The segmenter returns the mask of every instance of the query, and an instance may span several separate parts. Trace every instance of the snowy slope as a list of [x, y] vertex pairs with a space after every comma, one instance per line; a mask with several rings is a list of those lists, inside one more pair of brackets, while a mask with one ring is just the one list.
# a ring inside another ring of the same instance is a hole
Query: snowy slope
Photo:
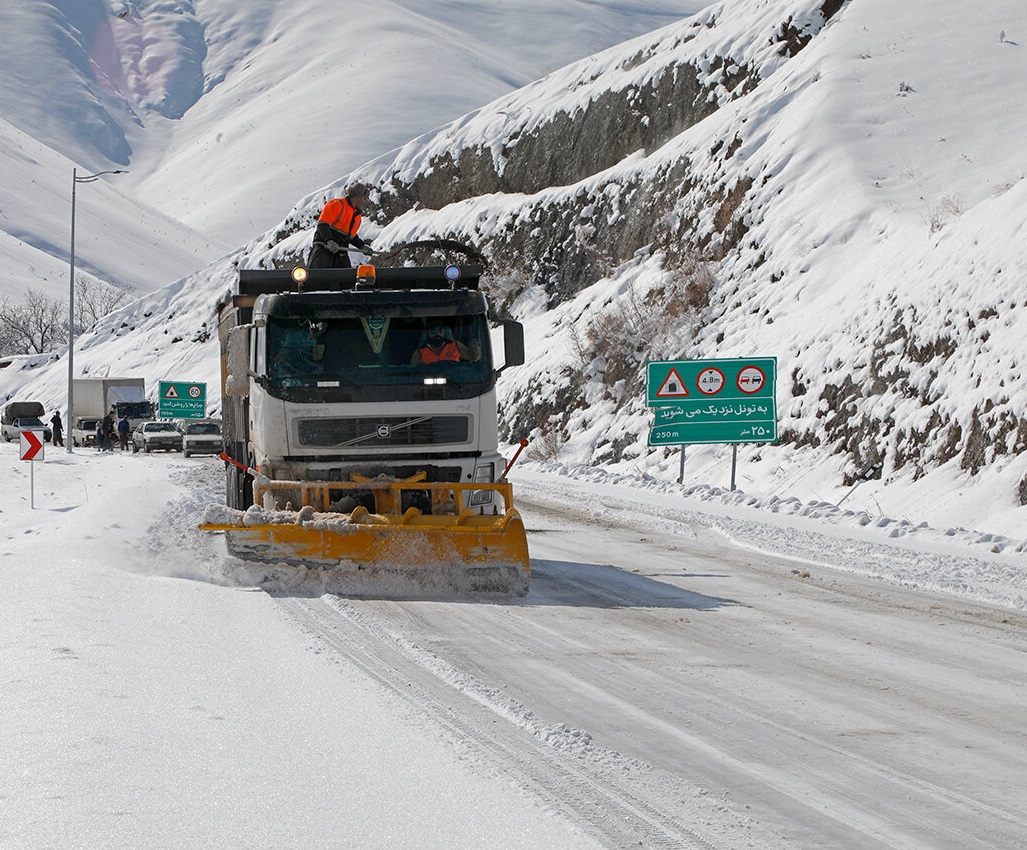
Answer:
[[[608, 274], [577, 293], [556, 292], [545, 277], [523, 279], [506, 292], [539, 357], [503, 378], [507, 418], [536, 439], [536, 451], [574, 467], [602, 464], [616, 473], [676, 479], [679, 454], [644, 447], [650, 418], [637, 389], [643, 357], [777, 356], [782, 447], [742, 447], [738, 484], [757, 499], [841, 502], [872, 517], [980, 529], [1022, 539], [1021, 483], [1027, 475], [1023, 394], [1018, 389], [1024, 338], [1016, 280], [1024, 268], [1022, 114], [1016, 107], [1027, 20], [1020, 4], [1002, 1], [971, 13], [958, 4], [908, 3], [900, 11], [880, 0], [825, 4], [808, 0], [715, 4], [695, 17], [578, 62], [357, 170], [388, 194], [392, 181], [420, 180], [448, 153], [486, 149], [500, 173], [517, 150], [503, 142], [546, 124], [547, 116], [579, 115], [608, 91], [630, 91], [660, 77], [663, 67], [696, 67], [719, 109], [650, 150], [639, 151], [583, 179], [534, 191], [492, 191], [433, 209], [412, 209], [367, 230], [382, 243], [449, 233], [502, 250], [514, 236], [558, 226], [547, 210], [577, 210], [573, 239], [603, 255], [595, 235], [629, 227], [645, 245], [607, 265]], [[223, 263], [115, 314], [85, 340], [76, 361], [92, 374], [135, 369], [153, 381], [167, 377], [214, 382], [216, 356], [209, 335], [215, 299], [231, 287], [231, 267]], [[324, 190], [303, 197], [283, 224], [229, 259], [247, 265], [292, 261], [303, 255]], [[689, 242], [703, 248], [713, 283], [707, 303], [668, 322], [661, 295], [675, 278], [671, 248]], [[64, 394], [60, 368], [0, 375], [5, 394], [33, 391], [56, 405]], [[690, 483], [727, 484], [729, 449], [689, 448], [686, 477]], [[622, 335], [608, 351], [583, 358], [582, 340], [603, 321], [620, 316]], [[644, 343], [625, 379], [611, 383], [607, 374], [618, 347], [637, 346], [640, 331]], [[857, 473], [884, 455], [883, 478], [858, 484]], [[653, 186], [661, 191], [659, 216], [645, 203]], [[637, 325], [624, 320], [625, 308], [640, 312]]]
[[[704, 5], [703, 0], [638, 0], [599, 7], [581, 0], [506, 0], [496, 8], [443, 0], [413, 0], [370, 4], [356, 0], [299, 0], [295, 2], [211, 0], [170, 4], [157, 0], [53, 0], [6, 9], [0, 36], [0, 73], [9, 84], [0, 89], [0, 115], [20, 130], [87, 170], [128, 169], [112, 184], [122, 193], [174, 217], [219, 247], [191, 265], [176, 265], [178, 278], [279, 221], [297, 199], [363, 162], [571, 60], [689, 14]], [[65, 203], [59, 206], [62, 231], [48, 237], [66, 252]], [[51, 168], [23, 166], [30, 180], [49, 181]], [[0, 204], [7, 208], [12, 191], [0, 183]], [[183, 242], [183, 231], [153, 241]], [[10, 145], [0, 127], [0, 149]], [[71, 180], [62, 173], [55, 189]]]
[[[852, 0], [824, 26], [823, 3], [809, 2], [718, 4], [685, 23], [567, 68], [527, 89], [525, 99], [506, 98], [445, 131], [363, 171], [366, 176], [407, 181], [463, 151], [490, 150], [497, 173], [504, 174], [518, 153], [502, 146], [509, 114], [523, 117], [519, 128], [541, 127], [562, 114], [584, 114], [600, 92], [641, 90], [677, 56], [688, 57], [718, 85], [726, 71], [716, 57], [731, 57], [754, 84], [743, 96], [714, 87], [722, 109], [651, 152], [627, 159], [580, 182], [519, 197], [484, 195], [434, 213], [418, 210], [391, 223], [382, 238], [408, 238], [449, 229], [478, 239], [543, 218], [548, 207], [582, 210], [574, 236], [597, 231], [618, 217], [631, 228], [647, 198], [673, 190], [666, 177], [678, 166], [687, 178], [674, 203], [653, 215], [646, 251], [620, 258], [617, 272], [537, 321], [535, 342], [551, 353], [520, 373], [513, 415], [531, 398], [541, 412], [574, 410], [550, 418], [564, 459], [674, 475], [678, 457], [661, 458], [630, 437], [645, 434], [648, 421], [636, 381], [625, 399], [624, 386], [600, 379], [613, 351], [582, 360], [580, 339], [611, 318], [623, 326], [619, 345], [632, 345], [642, 331], [645, 344], [639, 358], [778, 356], [780, 425], [788, 448], [743, 450], [743, 459], [762, 460], [743, 474], [763, 492], [841, 499], [864, 470], [885, 459], [884, 481], [866, 485], [854, 498], [880, 513], [916, 516], [928, 508], [939, 521], [953, 524], [998, 523], [1011, 531], [1022, 523], [1027, 421], [1020, 379], [1024, 332], [1019, 280], [1027, 262], [1023, 230], [1025, 116], [1001, 81], [1023, 79], [1024, 53], [1010, 33], [1024, 31], [1027, 19], [1021, 4], [996, 3], [980, 14], [954, 6], [938, 16], [936, 3], [906, 3], [901, 12], [877, 0]], [[716, 282], [703, 312], [662, 324], [663, 295], [674, 268], [658, 254], [688, 241], [704, 246]], [[699, 475], [725, 469], [723, 450], [696, 449]], [[542, 278], [544, 294], [527, 290], [518, 308], [526, 315], [542, 300], [552, 306], [554, 287]], [[810, 39], [802, 50], [784, 51], [789, 26]], [[809, 463], [820, 452], [796, 452], [793, 446], [819, 447], [833, 456], [824, 464]], [[938, 487], [920, 481], [939, 466]]]
[[[417, 180], [431, 150], [503, 145], [505, 119], [578, 109], [610, 88], [636, 85], [673, 56], [704, 62], [722, 109], [665, 142], [564, 186], [481, 194], [367, 226], [383, 243], [428, 233], [470, 233], [500, 250], [537, 210], [574, 209], [574, 237], [594, 252], [615, 203], [651, 244], [564, 299], [545, 276], [501, 280], [496, 289], [525, 322], [534, 361], [499, 382], [511, 421], [531, 427], [533, 462], [512, 473], [537, 569], [532, 593], [513, 605], [475, 600], [388, 603], [248, 592], [233, 579], [246, 571], [195, 525], [223, 488], [216, 460], [53, 450], [40, 463], [19, 462], [16, 444], [0, 444], [6, 615], [0, 624], [6, 727], [0, 758], [0, 844], [14, 846], [315, 846], [339, 835], [362, 847], [573, 847], [701, 844], [708, 847], [1021, 846], [1025, 843], [1023, 702], [1024, 512], [1015, 495], [1026, 473], [1022, 443], [1024, 161], [1019, 103], [1027, 25], [1021, 5], [849, 0], [824, 28], [817, 1], [735, 0], [686, 23], [592, 58], [368, 164], [360, 173], [380, 178], [397, 161]], [[590, 327], [628, 315], [619, 346], [640, 356], [777, 355], [782, 425], [823, 435], [823, 442], [740, 449], [739, 491], [728, 493], [729, 449], [689, 447], [681, 487], [677, 453], [644, 450], [650, 415], [627, 388], [640, 370], [608, 384], [617, 349], [584, 360]], [[210, 267], [144, 295], [81, 338], [74, 361], [85, 375], [128, 374], [208, 382], [212, 414], [218, 407], [214, 303], [232, 287], [234, 266], [286, 262], [303, 253], [323, 190], [305, 186], [288, 197], [289, 217]], [[697, 237], [723, 252], [706, 264], [714, 283], [707, 306], [662, 322], [660, 289], [675, 277], [668, 245]], [[113, 213], [124, 228], [116, 178], [82, 188], [82, 238], [87, 268], [130, 262], [116, 240], [89, 245]], [[36, 396], [52, 411], [65, 403], [66, 359], [0, 368], [0, 398]], [[978, 441], [987, 464], [971, 475], [968, 432], [936, 444], [932, 414], [971, 424], [988, 405], [1015, 425], [1004, 441]], [[839, 427], [869, 421], [854, 443], [887, 447], [886, 478], [849, 485], [843, 476], [852, 462]], [[813, 37], [794, 57], [779, 56], [771, 40], [789, 17]], [[59, 280], [61, 262], [13, 236], [0, 245]], [[727, 90], [719, 49], [760, 74], [757, 87]], [[50, 154], [13, 132], [3, 173]], [[898, 430], [922, 432], [923, 469], [895, 454]], [[668, 189], [667, 164], [691, 190], [665, 194], [654, 218], [646, 187]], [[58, 207], [72, 162], [56, 159], [46, 198]], [[30, 176], [19, 209], [33, 215]], [[280, 3], [241, 4], [267, 16]], [[78, 1], [17, 7], [86, 8]], [[190, 239], [180, 230], [156, 255]], [[347, 182], [345, 167], [323, 182]], [[557, 229], [555, 215], [531, 226]]]
[[[68, 288], [72, 188], [75, 164], [0, 118], [0, 171], [4, 176], [0, 189], [0, 295], [18, 303], [29, 288], [58, 300], [67, 300]], [[120, 192], [117, 181], [126, 175], [110, 175], [76, 187], [76, 277], [97, 278], [140, 293], [154, 290], [225, 253], [226, 246], [215, 239], [199, 233], [163, 213]], [[80, 168], [77, 175], [88, 176], [91, 172]]]

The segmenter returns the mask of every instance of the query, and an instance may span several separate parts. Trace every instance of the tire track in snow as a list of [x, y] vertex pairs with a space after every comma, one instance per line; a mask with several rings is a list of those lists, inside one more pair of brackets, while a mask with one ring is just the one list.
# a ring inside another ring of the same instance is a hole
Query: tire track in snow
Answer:
[[[589, 733], [543, 722], [526, 707], [391, 630], [372, 610], [377, 603], [356, 604], [332, 596], [319, 599], [279, 598], [278, 603], [299, 626], [317, 638], [346, 663], [355, 666], [409, 706], [412, 712], [493, 768], [497, 768], [583, 827], [606, 846], [643, 846], [655, 848], [730, 848], [752, 844], [754, 827], [725, 808], [709, 792], [644, 763], [593, 745]], [[756, 846], [777, 846], [774, 841]]]

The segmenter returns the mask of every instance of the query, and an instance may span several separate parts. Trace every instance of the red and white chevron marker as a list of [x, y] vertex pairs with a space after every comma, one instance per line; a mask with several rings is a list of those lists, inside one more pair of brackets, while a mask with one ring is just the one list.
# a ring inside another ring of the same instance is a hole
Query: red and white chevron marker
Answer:
[[[38, 433], [24, 429], [20, 434], [20, 454], [21, 460], [33, 461], [37, 459], [42, 460], [44, 456], [44, 441]], [[34, 510], [34, 479], [35, 463], [30, 465], [30, 507]]]
[[43, 449], [44, 443], [40, 436], [35, 432], [28, 430], [24, 430], [20, 432], [20, 459], [29, 461], [38, 459], [42, 461], [44, 453]]

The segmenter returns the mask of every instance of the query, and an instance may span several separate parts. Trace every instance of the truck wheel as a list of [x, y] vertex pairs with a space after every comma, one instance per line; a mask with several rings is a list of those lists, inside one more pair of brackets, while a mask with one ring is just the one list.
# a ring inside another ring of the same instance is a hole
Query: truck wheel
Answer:
[[232, 464], [228, 464], [226, 477], [228, 506], [235, 509], [244, 511], [253, 504], [252, 479]]

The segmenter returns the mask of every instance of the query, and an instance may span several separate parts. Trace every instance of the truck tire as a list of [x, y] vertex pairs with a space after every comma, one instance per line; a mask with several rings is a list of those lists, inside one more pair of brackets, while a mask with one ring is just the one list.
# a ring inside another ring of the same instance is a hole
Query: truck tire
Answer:
[[233, 464], [227, 464], [226, 485], [228, 506], [237, 510], [245, 510], [253, 504], [252, 479], [248, 475]]

